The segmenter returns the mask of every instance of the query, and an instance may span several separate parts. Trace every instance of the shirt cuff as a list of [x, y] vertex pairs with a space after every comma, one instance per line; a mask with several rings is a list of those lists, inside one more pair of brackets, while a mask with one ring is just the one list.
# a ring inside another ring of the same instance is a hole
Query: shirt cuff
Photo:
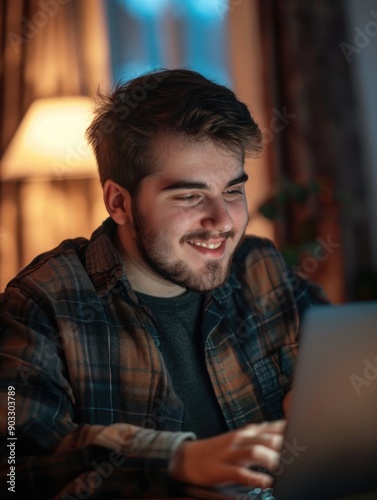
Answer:
[[139, 472], [139, 484], [143, 485], [143, 496], [148, 497], [148, 493], [152, 491], [168, 496], [179, 487], [178, 483], [174, 482], [168, 474], [168, 468], [170, 460], [176, 450], [184, 440], [196, 440], [196, 434], [189, 432], [176, 432], [164, 431], [139, 427], [128, 424], [119, 423], [105, 427], [101, 432], [96, 435], [93, 444], [119, 451], [126, 459], [122, 467], [136, 468]]

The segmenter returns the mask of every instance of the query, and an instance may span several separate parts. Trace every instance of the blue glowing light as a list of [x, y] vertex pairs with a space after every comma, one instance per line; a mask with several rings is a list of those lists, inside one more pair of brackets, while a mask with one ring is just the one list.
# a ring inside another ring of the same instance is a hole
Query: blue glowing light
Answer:
[[121, 3], [130, 11], [134, 12], [134, 13], [142, 16], [145, 15], [155, 15], [160, 13], [164, 8], [170, 4], [170, 0], [121, 0]]

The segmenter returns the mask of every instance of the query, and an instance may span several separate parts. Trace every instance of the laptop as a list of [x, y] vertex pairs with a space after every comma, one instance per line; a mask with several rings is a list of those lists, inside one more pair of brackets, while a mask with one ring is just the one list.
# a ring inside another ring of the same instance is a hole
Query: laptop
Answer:
[[301, 342], [295, 373], [292, 396], [280, 465], [274, 477], [273, 491], [251, 490], [239, 485], [230, 485], [212, 488], [205, 488], [188, 485], [185, 490], [186, 494], [199, 498], [246, 500], [250, 499], [303, 500], [328, 500], [332, 499], [357, 500], [377, 500], [377, 302], [361, 302], [332, 306], [315, 306], [306, 313], [303, 322]]

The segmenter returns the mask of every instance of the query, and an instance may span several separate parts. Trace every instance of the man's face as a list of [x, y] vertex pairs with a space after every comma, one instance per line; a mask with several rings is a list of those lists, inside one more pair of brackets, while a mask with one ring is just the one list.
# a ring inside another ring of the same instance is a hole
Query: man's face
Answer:
[[158, 162], [157, 172], [143, 179], [140, 185], [138, 193], [132, 200], [132, 211], [135, 246], [139, 263], [147, 273], [151, 273], [163, 282], [172, 282], [184, 288], [201, 292], [212, 290], [222, 285], [228, 277], [233, 254], [243, 238], [248, 219], [247, 205], [244, 186], [247, 179], [241, 158], [220, 148], [210, 141], [194, 142], [178, 137], [165, 137], [160, 143], [155, 154]]

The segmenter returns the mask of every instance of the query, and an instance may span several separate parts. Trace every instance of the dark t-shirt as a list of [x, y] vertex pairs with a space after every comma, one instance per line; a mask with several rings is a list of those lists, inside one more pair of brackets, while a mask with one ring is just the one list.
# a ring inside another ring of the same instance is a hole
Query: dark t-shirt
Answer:
[[137, 292], [138, 297], [148, 304], [157, 323], [157, 327], [160, 334], [160, 343], [159, 347], [171, 378], [175, 390], [184, 405], [184, 418], [182, 430], [195, 432], [199, 438], [210, 437], [229, 430], [218, 403], [206, 368], [204, 346], [205, 340], [202, 335], [200, 322], [202, 306], [204, 295], [193, 292], [188, 292], [180, 296], [171, 298], [152, 297]]

